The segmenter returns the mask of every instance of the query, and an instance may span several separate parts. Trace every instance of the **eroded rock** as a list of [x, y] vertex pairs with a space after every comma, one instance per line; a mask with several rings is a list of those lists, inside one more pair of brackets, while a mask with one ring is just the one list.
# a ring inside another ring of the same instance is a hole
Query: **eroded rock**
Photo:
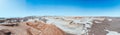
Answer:
[[[11, 24], [0, 25], [0, 34], [2, 35], [65, 35], [65, 34], [62, 30], [58, 28], [54, 25], [50, 24], [47, 24], [43, 22], [39, 22], [37, 21], [35, 22], [26, 22], [18, 23], [18, 26], [15, 26], [11, 22]], [[13, 28], [10, 26], [14, 26]], [[12, 34], [12, 33], [13, 33], [14, 34]]]

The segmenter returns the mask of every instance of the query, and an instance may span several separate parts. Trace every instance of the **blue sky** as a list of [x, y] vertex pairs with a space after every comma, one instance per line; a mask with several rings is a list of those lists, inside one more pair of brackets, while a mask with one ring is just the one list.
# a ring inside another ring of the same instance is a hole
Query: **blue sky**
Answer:
[[0, 17], [17, 17], [32, 16], [47, 16], [45, 15], [49, 16], [47, 15], [54, 16], [119, 16], [120, 14], [120, 0], [0, 0]]

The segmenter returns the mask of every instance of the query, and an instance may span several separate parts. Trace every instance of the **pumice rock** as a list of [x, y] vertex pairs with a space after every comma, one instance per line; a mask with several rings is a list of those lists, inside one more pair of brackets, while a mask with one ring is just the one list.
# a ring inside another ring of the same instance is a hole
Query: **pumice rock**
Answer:
[[11, 34], [12, 35], [12, 32], [6, 29], [2, 29], [1, 31], [0, 29], [0, 35], [10, 35]]
[[37, 22], [26, 22], [18, 23], [17, 27], [16, 25], [11, 23], [12, 24], [1, 24], [0, 27], [0, 35], [65, 35], [65, 34], [62, 30], [58, 28], [54, 25], [50, 24], [47, 24], [43, 22], [41, 22], [35, 21]]
[[46, 24], [42, 22], [38, 22], [32, 23], [33, 22], [28, 22], [27, 25], [31, 27], [27, 30], [31, 32], [29, 33], [32, 33], [32, 35], [65, 35], [65, 33], [54, 25], [48, 24]]
[[1, 18], [0, 21], [0, 35], [120, 35], [120, 26], [119, 28], [120, 24], [120, 17], [107, 17], [103, 16], [99, 17], [92, 17], [88, 16], [90, 17], [84, 16], [85, 17], [79, 16], [28, 16], [30, 17], [16, 18]]

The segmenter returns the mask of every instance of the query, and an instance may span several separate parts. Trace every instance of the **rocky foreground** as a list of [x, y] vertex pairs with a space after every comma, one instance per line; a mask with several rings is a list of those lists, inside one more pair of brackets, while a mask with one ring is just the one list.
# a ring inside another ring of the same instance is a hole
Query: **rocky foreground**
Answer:
[[34, 16], [28, 16], [30, 17], [16, 18], [0, 18], [0, 35], [120, 35], [120, 26], [119, 28], [120, 24], [120, 17], [104, 17], [106, 16], [102, 17], [104, 16], [98, 17], [87, 17], [73, 16], [36, 16], [38, 17]]

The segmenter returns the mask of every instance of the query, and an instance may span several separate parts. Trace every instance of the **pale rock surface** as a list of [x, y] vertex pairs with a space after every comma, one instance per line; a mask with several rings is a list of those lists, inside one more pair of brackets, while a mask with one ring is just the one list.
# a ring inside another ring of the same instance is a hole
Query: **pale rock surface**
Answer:
[[[119, 17], [115, 18], [117, 17], [89, 17], [91, 16], [87, 17], [75, 16], [39, 16], [41, 17], [37, 16], [39, 17], [33, 16], [32, 17], [28, 16], [30, 17], [18, 18], [14, 18], [10, 19], [10, 18], [8, 19], [0, 20], [0, 35], [5, 35], [9, 34], [14, 35], [119, 35], [120, 33], [120, 26], [119, 28], [120, 23], [120, 19]], [[106, 29], [109, 30], [111, 31], [105, 31]]]

